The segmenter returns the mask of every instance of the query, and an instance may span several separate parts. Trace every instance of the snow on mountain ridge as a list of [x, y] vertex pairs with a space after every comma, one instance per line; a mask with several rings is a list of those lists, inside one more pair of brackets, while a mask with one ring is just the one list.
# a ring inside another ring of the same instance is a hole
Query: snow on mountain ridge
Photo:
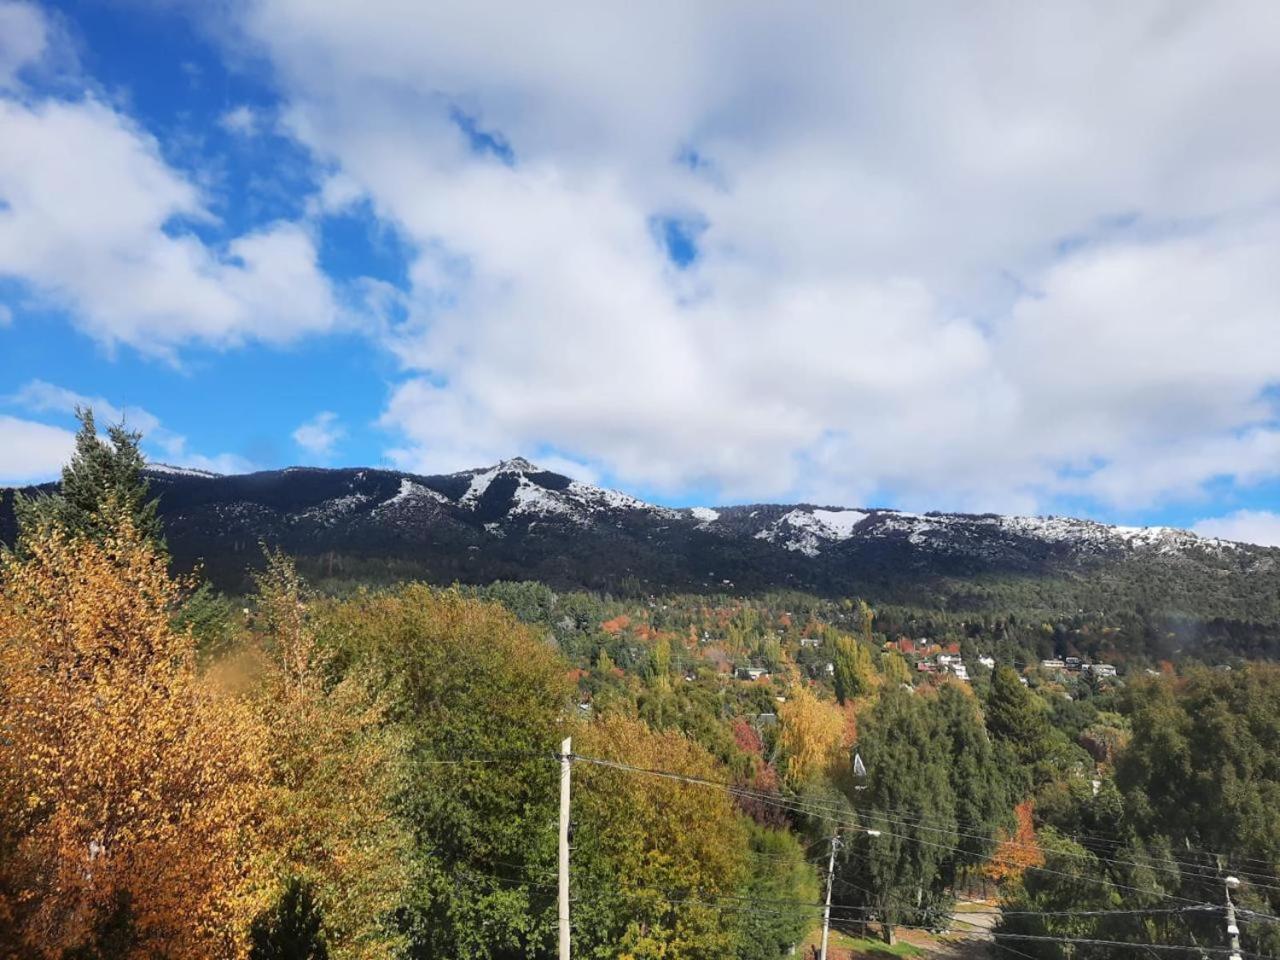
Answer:
[[853, 510], [836, 510], [813, 508], [795, 508], [754, 535], [758, 538], [773, 542], [783, 541], [782, 545], [789, 550], [798, 551], [810, 557], [817, 556], [820, 551], [819, 544], [823, 541], [840, 541], [849, 539], [858, 525], [870, 515], [864, 512]]

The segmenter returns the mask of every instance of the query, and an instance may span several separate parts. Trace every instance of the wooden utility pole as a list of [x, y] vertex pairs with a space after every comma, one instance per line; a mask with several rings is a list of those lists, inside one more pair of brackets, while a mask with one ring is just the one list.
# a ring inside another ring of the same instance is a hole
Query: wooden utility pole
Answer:
[[823, 924], [821, 944], [820, 960], [827, 960], [832, 892], [834, 877], [834, 865], [836, 852], [839, 846], [838, 834], [833, 834], [829, 859], [826, 896], [823, 917]]
[[558, 867], [558, 912], [559, 960], [570, 960], [569, 839], [571, 767], [571, 738], [565, 738], [561, 744], [560, 761], [561, 766], [560, 775], [559, 844]]

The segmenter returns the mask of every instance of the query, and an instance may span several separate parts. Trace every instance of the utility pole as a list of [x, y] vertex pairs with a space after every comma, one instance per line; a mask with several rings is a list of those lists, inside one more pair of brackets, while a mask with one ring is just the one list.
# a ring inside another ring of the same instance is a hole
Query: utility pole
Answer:
[[558, 871], [558, 914], [559, 960], [570, 960], [569, 840], [570, 813], [571, 757], [571, 738], [565, 738], [561, 745]]
[[1242, 960], [1240, 952], [1239, 929], [1236, 918], [1235, 910], [1230, 891], [1239, 887], [1239, 879], [1233, 876], [1227, 876], [1224, 881], [1225, 891], [1226, 919], [1227, 924], [1226, 931], [1229, 937], [1230, 947], [1232, 952], [1228, 960]]
[[832, 836], [828, 870], [826, 897], [824, 908], [820, 960], [827, 960], [832, 893], [834, 877], [834, 865], [836, 853], [839, 847], [838, 831]]

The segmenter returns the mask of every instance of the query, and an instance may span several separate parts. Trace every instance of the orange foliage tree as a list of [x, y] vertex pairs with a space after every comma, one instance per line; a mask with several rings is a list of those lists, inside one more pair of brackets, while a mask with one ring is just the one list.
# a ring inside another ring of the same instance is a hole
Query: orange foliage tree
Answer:
[[243, 827], [252, 822], [260, 794], [262, 732], [243, 702], [224, 696], [196, 672], [193, 637], [170, 626], [180, 593], [154, 543], [138, 535], [129, 519], [122, 519], [101, 539], [73, 538], [48, 526], [26, 536], [22, 558], [6, 554], [0, 564], [0, 782], [5, 785], [0, 822], [0, 914], [9, 928], [0, 932], [11, 957], [57, 957], [70, 949], [98, 950], [122, 958], [163, 956], [172, 960], [237, 956], [243, 951], [251, 838]]
[[984, 871], [988, 877], [998, 882], [1020, 878], [1027, 868], [1043, 866], [1045, 862], [1044, 854], [1038, 843], [1033, 820], [1033, 801], [1027, 800], [1015, 806], [1016, 827], [1012, 836], [1002, 830], [1000, 841]]

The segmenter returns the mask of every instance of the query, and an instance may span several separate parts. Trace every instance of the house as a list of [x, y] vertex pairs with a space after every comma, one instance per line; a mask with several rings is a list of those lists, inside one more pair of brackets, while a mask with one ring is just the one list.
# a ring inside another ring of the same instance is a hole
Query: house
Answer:
[[1067, 670], [1074, 672], [1080, 672], [1083, 666], [1081, 658], [1068, 656], [1064, 659], [1064, 663]]
[[1118, 674], [1115, 665], [1102, 663], [1084, 664], [1084, 669], [1095, 677], [1114, 677]]
[[990, 670], [994, 670], [995, 666], [995, 659], [992, 657], [983, 655], [978, 657], [979, 663], [983, 666]]
[[966, 682], [969, 682], [969, 677], [967, 671], [967, 667], [962, 663], [955, 663], [951, 665], [951, 672], [959, 679]]
[[1063, 670], [1066, 666], [1065, 661], [1061, 659], [1052, 658], [1041, 660], [1040, 665], [1042, 669], [1049, 670]]
[[940, 653], [935, 658], [936, 663], [939, 667], [946, 668], [950, 667], [955, 664], [963, 662], [958, 654]]
[[916, 655], [918, 647], [916, 642], [906, 637], [900, 637], [898, 640], [891, 644], [891, 648], [895, 649], [900, 653], [908, 655]]
[[934, 665], [924, 660], [917, 662], [916, 667], [918, 672], [927, 673], [932, 673], [936, 672]]
[[749, 666], [738, 668], [737, 673], [738, 678], [752, 681], [756, 681], [769, 676], [767, 668]]
[[822, 640], [818, 637], [803, 637], [799, 640], [801, 648], [816, 648], [822, 645]]

